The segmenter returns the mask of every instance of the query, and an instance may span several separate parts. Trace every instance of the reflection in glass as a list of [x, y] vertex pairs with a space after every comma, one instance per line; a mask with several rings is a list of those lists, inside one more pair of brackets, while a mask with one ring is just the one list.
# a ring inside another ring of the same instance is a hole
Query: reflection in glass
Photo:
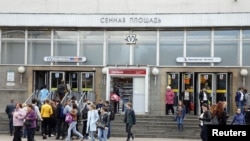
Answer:
[[250, 40], [243, 40], [242, 53], [242, 62], [243, 66], [250, 66], [249, 56], [250, 54]]
[[78, 32], [76, 31], [54, 31], [54, 39], [77, 39], [78, 37]]
[[211, 31], [199, 30], [201, 31], [187, 31], [187, 40], [192, 39], [197, 39], [195, 40], [199, 39], [197, 40], [202, 39], [211, 39]]
[[226, 89], [227, 85], [227, 74], [217, 74], [216, 79], [216, 102], [221, 101], [225, 101], [226, 99], [227, 87]]
[[214, 38], [217, 39], [223, 39], [221, 40], [226, 39], [239, 39], [240, 31], [241, 30], [215, 30], [214, 33]]
[[24, 64], [25, 52], [24, 53], [25, 47], [25, 41], [23, 40], [2, 40], [1, 49], [2, 49], [1, 52], [1, 63], [4, 64]]
[[93, 84], [94, 80], [94, 73], [90, 72], [86, 72], [82, 73], [82, 91], [93, 91], [94, 89], [94, 82]]
[[25, 30], [2, 30], [2, 38], [20, 38], [24, 39], [25, 37]]
[[239, 55], [238, 49], [239, 43], [239, 41], [237, 40], [229, 40], [219, 41], [215, 40], [214, 47], [214, 56], [217, 57], [221, 57], [222, 61], [213, 65], [218, 66], [235, 66], [239, 65], [239, 59], [237, 59]]
[[57, 90], [57, 88], [61, 81], [62, 80], [64, 79], [64, 73], [60, 72], [52, 72], [51, 75], [51, 86], [50, 87], [52, 91], [53, 91]]
[[28, 38], [31, 39], [51, 39], [51, 31], [28, 31]]
[[108, 41], [108, 47], [107, 64], [110, 65], [114, 65], [118, 64], [122, 65], [129, 64], [129, 60], [130, 54], [129, 56], [130, 50], [129, 46], [123, 43], [119, 42], [112, 41]]
[[43, 64], [50, 65], [50, 63], [48, 62], [44, 62], [43, 59], [45, 56], [49, 56], [52, 54], [50, 53], [51, 47], [51, 41], [49, 40], [46, 41], [42, 40], [44, 41], [38, 40], [31, 40], [33, 41], [28, 41], [28, 58], [27, 56], [28, 60], [27, 59], [28, 63], [29, 64]]

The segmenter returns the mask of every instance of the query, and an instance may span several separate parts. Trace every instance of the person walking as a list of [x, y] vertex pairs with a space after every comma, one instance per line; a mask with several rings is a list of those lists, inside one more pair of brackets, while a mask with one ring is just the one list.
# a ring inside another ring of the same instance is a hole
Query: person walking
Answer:
[[136, 118], [135, 113], [132, 107], [132, 103], [128, 102], [127, 104], [126, 102], [126, 109], [124, 117], [124, 123], [126, 123], [126, 124], [127, 140], [125, 141], [129, 141], [132, 136], [132, 138], [133, 140], [135, 136], [134, 135], [131, 130], [134, 124], [135, 126], [136, 122]]
[[246, 125], [245, 118], [244, 114], [242, 113], [240, 108], [238, 108], [235, 115], [234, 114], [233, 121], [232, 119], [231, 125]]
[[65, 119], [65, 116], [63, 112], [64, 108], [64, 105], [60, 103], [62, 102], [60, 100], [56, 100], [56, 107], [57, 105], [56, 110], [56, 119], [57, 117], [56, 122], [57, 134], [56, 139], [60, 139], [61, 136], [61, 140], [64, 140], [65, 136], [64, 132], [64, 128], [65, 122], [64, 123]]
[[99, 117], [98, 111], [96, 110], [96, 106], [93, 104], [92, 104], [88, 106], [89, 110], [88, 112], [87, 127], [86, 133], [89, 133], [90, 138], [91, 136], [91, 141], [95, 141], [95, 139], [94, 135], [96, 131], [97, 128], [96, 123], [98, 121]]
[[47, 85], [44, 85], [40, 91], [39, 94], [39, 100], [41, 103], [39, 104], [43, 105], [45, 100], [48, 98], [49, 94], [49, 92], [47, 88]]
[[200, 119], [202, 123], [201, 124], [201, 131], [200, 136], [202, 140], [203, 141], [208, 141], [208, 136], [207, 125], [210, 124], [211, 120], [211, 113], [208, 109], [208, 105], [207, 103], [203, 103], [202, 108], [202, 113], [200, 117], [199, 116], [199, 121]]
[[9, 133], [11, 137], [13, 134], [13, 112], [16, 107], [14, 103], [14, 99], [11, 99], [9, 104], [7, 105], [5, 109], [5, 113], [8, 115], [9, 125]]
[[209, 96], [207, 92], [207, 88], [205, 87], [204, 87], [199, 94], [199, 97], [201, 109], [201, 114], [203, 112], [202, 105], [205, 104], [208, 106], [209, 106], [209, 101], [208, 103], [209, 99]]
[[183, 125], [183, 121], [185, 117], [186, 113], [186, 109], [185, 106], [181, 100], [178, 102], [178, 104], [176, 114], [176, 118], [178, 126], [178, 130], [181, 131], [185, 130], [184, 129]]
[[60, 81], [62, 82], [58, 85], [57, 90], [58, 95], [61, 101], [62, 101], [63, 97], [64, 99], [65, 94], [68, 90], [67, 91], [67, 86], [65, 85], [65, 81], [63, 80]]
[[90, 103], [88, 103], [88, 99], [84, 99], [83, 101], [84, 105], [83, 103], [82, 117], [83, 124], [82, 129], [82, 135], [86, 138], [88, 138], [88, 134], [86, 132], [87, 126], [88, 112], [89, 111], [88, 106]]
[[73, 133], [79, 137], [81, 141], [83, 141], [83, 135], [79, 132], [76, 130], [77, 119], [77, 115], [78, 109], [77, 111], [77, 106], [74, 102], [74, 104], [72, 104], [72, 108], [69, 113], [70, 113], [70, 116], [71, 114], [73, 120], [72, 121], [70, 124], [69, 122], [68, 133], [66, 141], [70, 141], [71, 135], [71, 131], [73, 131]]
[[189, 110], [190, 106], [190, 102], [192, 101], [191, 93], [187, 90], [190, 88], [186, 87], [184, 91], [181, 93], [180, 100], [182, 100], [184, 104], [186, 109], [185, 110], [187, 115], [189, 113], [190, 109]]
[[21, 132], [22, 134], [21, 130], [22, 132], [23, 123], [26, 113], [22, 108], [22, 104], [18, 103], [16, 104], [16, 108], [13, 113], [13, 118], [14, 134], [13, 141], [21, 141]]
[[50, 138], [51, 134], [51, 127], [50, 122], [51, 124], [50, 120], [52, 113], [53, 115], [53, 110], [50, 104], [49, 104], [50, 102], [47, 98], [45, 101], [45, 104], [42, 105], [41, 110], [41, 116], [43, 120], [42, 123], [42, 133], [43, 139], [47, 139], [47, 134]]
[[174, 107], [173, 109], [174, 99], [175, 95], [170, 86], [167, 86], [166, 92], [166, 96], [165, 99], [166, 97], [165, 103], [166, 101], [166, 115], [170, 114], [169, 113], [169, 110], [171, 110], [171, 111], [174, 116]]
[[35, 132], [36, 126], [36, 121], [37, 117], [36, 119], [36, 114], [32, 105], [33, 104], [28, 104], [27, 107], [28, 107], [27, 109], [27, 113], [25, 117], [25, 120], [27, 120], [31, 122], [31, 125], [30, 126], [26, 126], [27, 132], [27, 141], [34, 141]]
[[99, 141], [107, 141], [108, 130], [109, 126], [109, 119], [110, 121], [108, 113], [108, 107], [102, 107], [101, 109], [101, 113], [99, 119], [102, 124], [106, 126], [103, 128], [97, 127], [98, 129], [98, 137]]

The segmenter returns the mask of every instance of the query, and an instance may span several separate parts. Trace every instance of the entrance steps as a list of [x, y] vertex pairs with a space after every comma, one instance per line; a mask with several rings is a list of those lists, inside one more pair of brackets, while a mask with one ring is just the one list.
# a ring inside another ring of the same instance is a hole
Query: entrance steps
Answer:
[[[178, 127], [176, 121], [173, 121], [174, 116], [172, 115], [165, 116], [145, 115], [136, 115], [136, 124], [132, 129], [132, 130], [136, 137], [151, 138], [183, 138], [194, 139], [198, 139], [200, 138], [200, 134], [199, 121], [197, 116], [191, 115], [187, 115], [184, 121], [184, 131], [180, 132], [179, 130], [178, 132]], [[114, 121], [111, 122], [111, 136], [118, 137], [126, 137], [125, 127], [125, 123], [123, 122], [124, 116], [124, 115], [117, 114]]]
[[[191, 114], [186, 116], [183, 123], [184, 127], [184, 131], [180, 132], [178, 129], [177, 122], [173, 120], [174, 116], [172, 115], [162, 115], [164, 116], [156, 115], [136, 115], [136, 125], [132, 128], [132, 132], [135, 133], [136, 138], [137, 137], [148, 138], [177, 138], [196, 139], [200, 139], [200, 130], [199, 124], [200, 122], [197, 115], [191, 115]], [[120, 114], [116, 114], [115, 120], [111, 122], [111, 136], [116, 137], [126, 137], [125, 127], [125, 123], [123, 121], [124, 117], [125, 116]], [[228, 124], [230, 124], [232, 119], [228, 119]]]
[[[194, 139], [200, 139], [200, 132], [198, 116], [196, 115], [187, 115], [184, 120], [184, 131], [180, 132], [178, 130], [176, 121], [173, 121], [173, 115], [162, 115], [164, 116], [158, 115], [136, 115], [136, 124], [132, 129], [133, 133], [135, 133], [135, 136], [139, 138], [173, 138]], [[111, 137], [126, 137], [125, 127], [125, 123], [123, 122], [124, 116], [125, 115], [120, 114], [116, 114], [115, 119], [115, 120], [111, 122]], [[0, 113], [0, 134], [5, 133], [7, 134], [9, 130], [8, 129], [8, 119], [6, 114], [4, 113]], [[232, 116], [231, 115], [229, 120], [228, 121], [228, 125], [229, 123], [230, 125]], [[78, 129], [82, 129], [82, 124], [80, 124]], [[39, 132], [36, 133], [39, 134]]]

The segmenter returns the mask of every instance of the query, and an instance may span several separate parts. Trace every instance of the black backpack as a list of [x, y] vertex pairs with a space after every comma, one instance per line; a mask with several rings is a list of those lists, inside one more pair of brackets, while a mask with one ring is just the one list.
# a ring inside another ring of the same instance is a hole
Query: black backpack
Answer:
[[65, 89], [65, 85], [61, 84], [59, 85], [57, 90], [59, 94], [61, 94], [65, 93], [66, 87]]
[[115, 114], [111, 109], [110, 112], [110, 120], [115, 120]]
[[85, 104], [84, 109], [82, 111], [82, 119], [87, 119], [88, 117], [88, 111], [87, 104]]

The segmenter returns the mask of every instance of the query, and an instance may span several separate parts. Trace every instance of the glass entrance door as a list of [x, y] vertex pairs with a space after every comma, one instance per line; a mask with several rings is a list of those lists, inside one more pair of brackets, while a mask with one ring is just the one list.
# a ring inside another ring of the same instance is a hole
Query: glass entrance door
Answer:
[[168, 80], [167, 84], [172, 87], [170, 88], [174, 91], [175, 95], [174, 106], [177, 106], [179, 97], [180, 85], [180, 81], [179, 77], [180, 79], [179, 73], [168, 73], [167, 77], [168, 77], [167, 81]]
[[82, 83], [81, 81], [82, 85], [82, 91], [94, 91], [94, 72], [82, 72], [81, 79], [82, 77]]
[[206, 88], [207, 91], [209, 104], [213, 104], [216, 103], [216, 95], [214, 91], [215, 83], [214, 78], [214, 74], [212, 73], [199, 73], [198, 76], [198, 80], [197, 84], [198, 84], [197, 90], [196, 103], [198, 106], [196, 106], [196, 112], [197, 110], [199, 115], [200, 114], [201, 108], [199, 97], [199, 95], [200, 91], [204, 88]]
[[227, 73], [219, 73], [217, 74], [216, 75], [216, 102], [221, 101], [227, 101], [228, 85], [227, 83], [228, 77]]
[[60, 84], [61, 80], [65, 80], [65, 73], [63, 72], [50, 72], [50, 88], [49, 86], [50, 91], [56, 91], [57, 90], [57, 86]]

